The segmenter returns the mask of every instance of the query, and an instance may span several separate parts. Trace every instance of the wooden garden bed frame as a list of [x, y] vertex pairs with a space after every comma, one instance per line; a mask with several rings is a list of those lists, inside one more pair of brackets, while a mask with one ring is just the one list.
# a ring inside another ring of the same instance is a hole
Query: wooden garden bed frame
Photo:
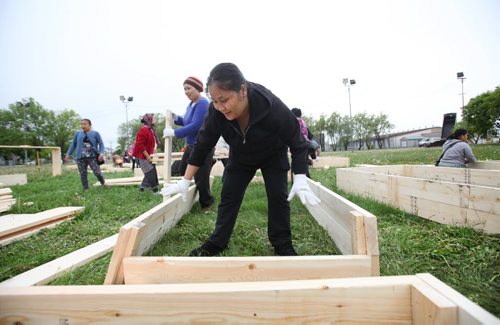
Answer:
[[209, 283], [102, 286], [45, 286], [39, 287], [5, 288], [0, 291], [0, 323], [5, 324], [161, 324], [172, 323], [179, 324], [210, 323], [241, 324], [301, 324], [305, 323], [380, 324], [454, 324], [468, 325], [500, 323], [498, 319], [445, 284], [429, 274], [418, 274], [413, 276], [399, 276], [291, 281]]
[[61, 148], [59, 147], [45, 146], [40, 146], [20, 145], [0, 145], [0, 148], [33, 149], [50, 149], [51, 151], [52, 165], [52, 176], [56, 176], [61, 175], [62, 171], [62, 165], [61, 158], [62, 160], [61, 152]]
[[339, 189], [374, 199], [391, 205], [402, 210], [439, 223], [460, 226], [469, 226], [487, 233], [500, 233], [500, 170], [492, 170], [438, 167], [425, 165], [391, 165], [384, 166], [337, 169], [337, 185]]
[[[183, 257], [165, 257], [157, 258], [139, 257], [173, 227], [186, 211], [190, 211], [191, 205], [181, 203], [180, 195], [176, 195], [143, 216], [122, 227], [113, 254], [104, 284], [123, 284], [125, 280], [125, 268], [134, 273], [135, 281], [161, 282], [166, 279], [171, 282], [191, 282], [240, 281], [299, 280], [303, 279], [362, 276], [379, 276], [379, 256], [376, 217], [372, 214], [326, 188], [319, 183], [309, 180], [309, 185], [313, 191], [322, 201], [318, 206], [306, 206], [317, 222], [325, 228], [343, 255], [339, 256], [255, 257], [242, 257], [238, 258], [226, 257], [199, 258]], [[145, 278], [140, 281], [141, 273]], [[191, 197], [195, 193], [190, 191]], [[208, 268], [214, 272], [207, 272]]]

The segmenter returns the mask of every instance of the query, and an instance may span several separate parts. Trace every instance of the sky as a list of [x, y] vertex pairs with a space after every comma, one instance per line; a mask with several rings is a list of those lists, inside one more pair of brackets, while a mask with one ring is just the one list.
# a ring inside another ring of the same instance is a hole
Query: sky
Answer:
[[289, 107], [300, 107], [304, 114], [317, 118], [322, 114], [330, 115], [333, 111], [345, 116], [350, 114], [348, 90], [343, 83], [344, 78], [355, 79], [356, 83], [351, 90], [351, 113], [387, 114], [395, 132], [441, 125], [444, 113], [461, 113], [461, 84], [456, 72], [464, 72], [464, 102], [500, 85], [500, 0], [353, 0], [337, 1], [255, 0], [251, 1], [225, 0], [155, 1], [71, 0], [0, 0], [0, 110], [24, 98], [32, 97], [47, 109], [58, 111], [73, 109], [82, 117], [91, 119], [95, 130], [100, 132], [107, 146], [115, 146], [119, 124], [126, 122], [126, 109], [119, 96], [134, 96], [134, 101], [128, 105], [128, 118], [132, 119], [149, 112], [164, 113], [168, 109], [182, 115], [188, 103], [182, 84], [187, 76], [195, 76], [205, 82], [212, 68], [220, 62], [233, 62], [241, 69], [247, 80], [259, 83], [267, 87]]

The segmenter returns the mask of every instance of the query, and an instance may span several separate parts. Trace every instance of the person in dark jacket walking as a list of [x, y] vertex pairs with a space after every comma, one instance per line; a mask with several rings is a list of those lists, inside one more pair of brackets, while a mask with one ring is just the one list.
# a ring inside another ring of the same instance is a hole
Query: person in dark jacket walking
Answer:
[[[246, 189], [258, 169], [262, 170], [268, 202], [268, 236], [276, 255], [297, 255], [293, 247], [291, 238], [289, 201], [296, 195], [306, 204], [316, 205], [320, 200], [312, 193], [307, 183], [305, 174], [307, 170], [307, 145], [300, 131], [296, 118], [284, 103], [270, 91], [261, 85], [246, 81], [238, 67], [231, 63], [221, 63], [213, 68], [207, 81], [207, 85], [212, 101], [202, 127], [198, 135], [198, 140], [188, 161], [188, 166], [182, 179], [175, 184], [168, 185], [162, 190], [162, 194], [169, 195], [181, 192], [185, 198], [192, 177], [203, 163], [221, 135], [230, 147], [228, 164], [225, 169], [225, 178], [223, 184], [215, 229], [210, 237], [199, 247], [190, 252], [190, 256], [210, 256], [217, 255], [226, 248], [229, 242]], [[293, 186], [288, 196], [287, 175], [290, 165], [287, 154], [289, 147], [292, 157], [291, 169], [295, 174]]]
[[[183, 83], [184, 91], [190, 102], [187, 107], [184, 116], [179, 116], [172, 113], [172, 117], [176, 125], [183, 126], [176, 129], [166, 128], [163, 133], [164, 137], [173, 136], [177, 138], [185, 138], [186, 145], [179, 167], [179, 174], [184, 175], [188, 163], [187, 162], [190, 155], [196, 142], [198, 132], [202, 125], [208, 110], [209, 105], [209, 101], [201, 95], [203, 88], [203, 83], [198, 79], [194, 77], [188, 77]], [[214, 150], [207, 156], [203, 164], [194, 176], [195, 182], [199, 195], [199, 201], [202, 209], [207, 209], [214, 203], [214, 199], [211, 194], [209, 178], [212, 167], [212, 161]]]
[[454, 167], [463, 168], [466, 164], [471, 162], [475, 162], [476, 160], [470, 147], [467, 143], [468, 133], [466, 129], [459, 128], [450, 135], [447, 140], [443, 145], [443, 154], [438, 166], [445, 167]]
[[76, 132], [64, 160], [67, 162], [75, 150], [76, 152], [76, 161], [84, 191], [88, 190], [87, 168], [90, 166], [92, 171], [97, 178], [101, 185], [105, 186], [105, 181], [100, 169], [98, 162], [103, 160], [104, 146], [103, 141], [99, 133], [99, 132], [92, 130], [92, 124], [90, 119], [81, 119], [80, 124], [81, 130]]

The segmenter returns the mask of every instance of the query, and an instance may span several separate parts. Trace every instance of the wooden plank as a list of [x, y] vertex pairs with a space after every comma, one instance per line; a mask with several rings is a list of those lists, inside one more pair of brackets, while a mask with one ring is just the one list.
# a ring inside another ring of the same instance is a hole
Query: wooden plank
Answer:
[[351, 234], [352, 242], [352, 248], [353, 254], [367, 255], [366, 242], [365, 230], [364, 225], [364, 216], [360, 213], [356, 211], [351, 211], [352, 221], [352, 230]]
[[487, 161], [478, 161], [474, 163], [470, 163], [466, 166], [469, 168], [479, 169], [496, 170], [500, 170], [500, 160], [491, 160]]
[[412, 315], [412, 324], [419, 324], [428, 325], [435, 324], [457, 324], [458, 308], [455, 304], [427, 285], [421, 284], [414, 284], [411, 289]]
[[[164, 202], [149, 210], [125, 225], [121, 227], [117, 242], [111, 258], [104, 284], [123, 284], [123, 269], [122, 262], [124, 258], [131, 256], [141, 255], [156, 243], [169, 230], [179, 221], [182, 216], [190, 210], [194, 202], [196, 194], [196, 186], [192, 185], [188, 191], [188, 200], [184, 202], [180, 194], [175, 195]], [[214, 178], [210, 178], [211, 185]]]
[[500, 216], [468, 208], [461, 207], [419, 198], [406, 197], [401, 199], [400, 209], [407, 212], [432, 221], [453, 226], [466, 226], [492, 234], [500, 233]]
[[[163, 176], [165, 184], [170, 184], [171, 180], [171, 175], [172, 153], [172, 137], [165, 137], [164, 152]], [[165, 120], [165, 129], [173, 128], [172, 127], [173, 123], [172, 118], [172, 112], [168, 110], [166, 111]], [[164, 200], [166, 199], [165, 197]]]
[[[500, 229], [500, 188], [482, 186], [444, 181], [438, 181], [399, 176], [376, 174], [367, 171], [346, 170], [340, 168], [337, 172], [337, 184], [339, 188], [351, 192], [383, 202], [408, 212], [440, 223], [454, 225], [470, 225], [477, 229], [483, 230], [489, 233], [498, 233]], [[412, 165], [412, 173], [416, 168]], [[384, 194], [383, 186], [387, 188]]]
[[23, 148], [30, 149], [55, 149], [60, 147], [48, 146], [40, 146], [22, 145], [0, 145], [0, 148], [18, 148], [25, 149]]
[[10, 210], [11, 207], [16, 204], [17, 200], [15, 199], [9, 199], [7, 200], [1, 200], [0, 203], [0, 212], [6, 212], [6, 211]]
[[118, 233], [97, 242], [82, 248], [37, 267], [16, 276], [0, 283], [0, 287], [15, 287], [41, 285], [46, 284], [61, 276], [61, 275], [100, 257], [112, 250], [116, 243], [118, 237]]
[[104, 284], [107, 285], [115, 284], [119, 284], [123, 283], [123, 268], [122, 261], [124, 257], [130, 256], [135, 249], [137, 245], [135, 241], [138, 237], [141, 224], [136, 225], [138, 226], [126, 227], [121, 227], [118, 235], [116, 244], [113, 250], [113, 252], [105, 279]]
[[124, 259], [125, 284], [156, 284], [179, 283], [203, 283], [226, 282], [271, 281], [319, 279], [357, 277], [371, 276], [371, 257], [358, 255], [349, 255], [347, 256], [304, 256], [282, 257], [267, 256], [255, 257], [131, 257]]
[[27, 178], [26, 174], [13, 174], [9, 175], [0, 175], [0, 183], [2, 183], [7, 186], [18, 185], [23, 185], [27, 184]]
[[[318, 222], [321, 225], [327, 229], [333, 240], [344, 255], [348, 255], [353, 253], [352, 242], [352, 232], [353, 226], [352, 211], [364, 216], [364, 222], [366, 249], [369, 255], [373, 255], [378, 256], [378, 242], [377, 225], [376, 217], [372, 214], [315, 181], [308, 180], [308, 184], [313, 192], [321, 201], [320, 205], [314, 206], [306, 205], [311, 214]], [[342, 169], [337, 169], [338, 173]], [[380, 271], [376, 270], [377, 274]]]
[[349, 157], [341, 157], [327, 156], [323, 156], [318, 159], [319, 160], [314, 160], [313, 163], [312, 168], [319, 168], [323, 169], [334, 168], [338, 168], [349, 167], [350, 161]]
[[416, 274], [416, 277], [444, 296], [458, 306], [458, 319], [457, 324], [461, 325], [500, 324], [500, 320], [458, 292], [435, 277], [428, 273]]
[[10, 234], [12, 234], [21, 230], [28, 229], [38, 225], [44, 224], [51, 221], [66, 217], [77, 214], [84, 210], [84, 207], [60, 207], [58, 208], [52, 209], [33, 214], [17, 214], [7, 215], [0, 217], [0, 239], [2, 239]]
[[52, 148], [52, 176], [57, 176], [62, 174], [62, 161], [61, 148], [59, 147], [56, 147]]
[[22, 288], [6, 288], [0, 292], [0, 319], [7, 320], [12, 324], [18, 322], [22, 323], [115, 324], [155, 324], [174, 323], [178, 324], [215, 323], [238, 324], [242, 323], [315, 324], [325, 323], [364, 324], [411, 324], [412, 313], [411, 306], [411, 287], [414, 277], [402, 277], [333, 279], [296, 281], [215, 283], [105, 286], [73, 286], [59, 287], [55, 286]]
[[0, 188], [0, 199], [3, 199], [4, 196], [8, 196], [12, 194], [12, 190], [9, 188]]
[[65, 216], [61, 218], [54, 220], [49, 221], [45, 223], [36, 225], [36, 226], [18, 231], [5, 236], [0, 239], [0, 246], [4, 246], [16, 241], [21, 240], [27, 238], [36, 233], [42, 230], [47, 229], [51, 229], [63, 222], [73, 219], [76, 215], [71, 215], [69, 216]]

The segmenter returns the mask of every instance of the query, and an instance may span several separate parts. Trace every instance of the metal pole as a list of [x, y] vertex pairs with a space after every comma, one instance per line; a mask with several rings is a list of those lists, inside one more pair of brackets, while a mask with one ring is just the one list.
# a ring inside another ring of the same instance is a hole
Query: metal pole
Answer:
[[128, 148], [129, 136], [129, 129], [128, 112], [128, 102], [125, 102], [126, 112], [126, 125], [127, 129], [126, 134], [126, 138], [124, 151], [125, 153]]
[[351, 101], [350, 88], [350, 84], [348, 84], [348, 88], [349, 104], [350, 116], [350, 120], [352, 120], [352, 116], [351, 105]]
[[464, 78], [461, 78], [462, 90], [462, 112], [464, 108]]

